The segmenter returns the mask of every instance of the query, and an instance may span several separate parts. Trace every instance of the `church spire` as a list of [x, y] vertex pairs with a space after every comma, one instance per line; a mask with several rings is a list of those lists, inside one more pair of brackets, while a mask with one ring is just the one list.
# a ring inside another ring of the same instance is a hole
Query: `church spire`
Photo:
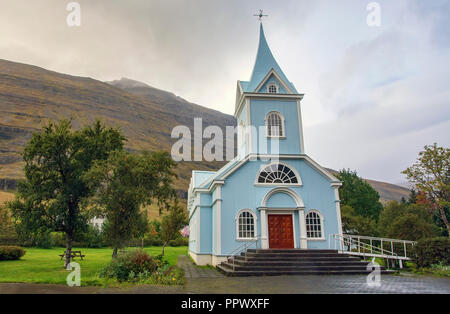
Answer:
[[275, 59], [270, 49], [265, 36], [262, 21], [260, 24], [260, 32], [259, 45], [255, 64], [250, 81], [248, 87], [249, 90], [254, 91], [261, 82], [265, 77], [272, 69], [283, 79], [285, 84], [287, 84], [292, 91], [296, 93], [296, 88], [292, 85], [283, 72]]

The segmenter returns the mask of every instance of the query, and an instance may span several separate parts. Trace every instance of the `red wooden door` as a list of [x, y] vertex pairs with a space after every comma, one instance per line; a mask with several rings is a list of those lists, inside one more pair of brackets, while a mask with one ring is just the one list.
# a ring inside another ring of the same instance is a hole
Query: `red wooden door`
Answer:
[[269, 248], [294, 248], [293, 228], [292, 215], [268, 215], [269, 242]]

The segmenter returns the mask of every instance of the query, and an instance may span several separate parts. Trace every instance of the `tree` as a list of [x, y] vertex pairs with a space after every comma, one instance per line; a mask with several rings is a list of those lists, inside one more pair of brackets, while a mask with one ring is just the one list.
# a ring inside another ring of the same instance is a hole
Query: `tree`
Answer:
[[188, 220], [187, 213], [184, 208], [176, 204], [170, 209], [169, 215], [163, 217], [161, 225], [161, 237], [163, 241], [162, 254], [160, 255], [164, 256], [164, 252], [165, 248], [169, 241], [175, 239], [177, 235], [179, 235], [180, 230], [186, 225]]
[[392, 238], [396, 238], [415, 241], [422, 238], [438, 236], [439, 232], [432, 219], [423, 206], [415, 204], [406, 204], [395, 201], [391, 201], [386, 206], [380, 215], [378, 223], [379, 232], [383, 237]]
[[33, 134], [31, 139], [24, 148], [23, 158], [25, 162], [25, 180], [20, 183], [15, 200], [7, 204], [18, 221], [19, 230], [29, 233], [44, 233], [50, 230], [64, 232], [66, 237], [66, 245], [65, 268], [70, 263], [70, 259], [74, 234], [87, 228], [88, 214], [80, 205], [82, 200], [92, 195], [93, 187], [87, 185], [82, 176], [89, 170], [95, 161], [107, 159], [112, 151], [123, 149], [124, 138], [118, 129], [107, 128], [98, 121], [94, 124], [75, 131], [71, 127], [71, 121], [63, 120], [58, 123], [51, 122], [40, 131]]
[[168, 208], [171, 201], [176, 200], [176, 193], [172, 186], [172, 181], [175, 176], [173, 169], [176, 165], [167, 152], [132, 154], [122, 151], [112, 154], [108, 160], [97, 162], [85, 176], [85, 181], [94, 188], [97, 187], [96, 195], [93, 199], [93, 204], [98, 205], [101, 209], [105, 218], [104, 234], [113, 246], [113, 257], [117, 256], [118, 249], [124, 247], [131, 238], [142, 235], [147, 232], [149, 228], [147, 218], [141, 210], [143, 206], [151, 204], [155, 199], [160, 207]]
[[364, 217], [356, 214], [354, 209], [347, 205], [341, 207], [342, 222], [343, 232], [346, 234], [360, 235], [371, 236], [378, 236], [377, 227], [376, 221], [373, 219], [368, 217]]
[[427, 146], [424, 147], [424, 151], [420, 152], [416, 161], [413, 165], [402, 172], [402, 173], [406, 175], [408, 180], [415, 185], [418, 190], [424, 193], [431, 206], [432, 212], [437, 213], [440, 218], [446, 227], [449, 237], [450, 235], [450, 225], [447, 217], [450, 206], [450, 148], [438, 147], [435, 142], [433, 145]]
[[342, 206], [348, 205], [354, 209], [356, 215], [371, 218], [377, 220], [379, 215], [383, 208], [382, 204], [379, 201], [380, 197], [377, 191], [371, 187], [368, 183], [359, 177], [356, 172], [343, 169], [337, 174], [337, 178], [343, 182], [343, 183], [339, 190], [339, 193]]
[[407, 202], [407, 204], [416, 204], [417, 202], [417, 191], [415, 189], [411, 189], [410, 192]]

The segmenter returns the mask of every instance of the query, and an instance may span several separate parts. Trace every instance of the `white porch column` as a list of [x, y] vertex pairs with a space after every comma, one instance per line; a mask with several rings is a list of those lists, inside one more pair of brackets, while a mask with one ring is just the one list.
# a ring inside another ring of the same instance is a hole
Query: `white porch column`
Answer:
[[261, 248], [264, 249], [268, 249], [269, 247], [267, 231], [267, 214], [266, 209], [262, 209], [260, 210], [261, 218]]
[[307, 240], [306, 227], [306, 223], [304, 209], [299, 209], [299, 218], [300, 236], [300, 248], [303, 249], [307, 249]]

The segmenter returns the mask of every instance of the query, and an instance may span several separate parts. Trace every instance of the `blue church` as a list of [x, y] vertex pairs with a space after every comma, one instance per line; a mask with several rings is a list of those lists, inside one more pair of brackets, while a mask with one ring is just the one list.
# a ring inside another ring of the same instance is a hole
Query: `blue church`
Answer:
[[198, 265], [217, 265], [224, 261], [246, 243], [253, 243], [257, 249], [328, 249], [329, 234], [342, 234], [339, 193], [341, 182], [314, 161], [305, 153], [304, 146], [301, 109], [301, 103], [303, 96], [288, 79], [276, 61], [269, 47], [261, 23], [259, 45], [255, 64], [250, 81], [238, 81], [235, 108], [235, 117], [239, 126], [247, 130], [250, 125], [259, 131], [242, 132], [238, 137], [238, 156], [216, 172], [193, 171], [188, 194], [188, 207], [190, 222], [189, 254]]

